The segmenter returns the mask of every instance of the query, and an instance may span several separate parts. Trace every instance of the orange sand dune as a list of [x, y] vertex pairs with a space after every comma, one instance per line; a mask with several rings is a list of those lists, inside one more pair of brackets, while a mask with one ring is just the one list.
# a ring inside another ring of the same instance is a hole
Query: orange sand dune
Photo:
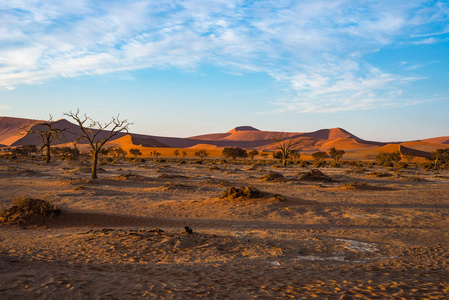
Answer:
[[[186, 138], [166, 137], [138, 134], [132, 134], [117, 143], [127, 150], [138, 147], [142, 153], [151, 153], [157, 148], [163, 149], [163, 155], [170, 157], [175, 149], [189, 148], [193, 150], [198, 149], [205, 149], [218, 152], [225, 147], [239, 147], [247, 149], [255, 149], [267, 151], [275, 151], [278, 145], [273, 141], [275, 138], [296, 139], [301, 142], [293, 148], [305, 152], [326, 151], [332, 147], [344, 150], [372, 150], [378, 146], [377, 152], [384, 152], [399, 151], [398, 145], [413, 149], [401, 151], [417, 151], [418, 155], [427, 155], [418, 151], [432, 152], [440, 148], [449, 148], [449, 137], [440, 137], [420, 141], [406, 142], [401, 144], [387, 144], [379, 142], [364, 140], [341, 128], [324, 129], [311, 132], [289, 132], [261, 131], [250, 126], [239, 126], [225, 133], [208, 134]], [[37, 145], [41, 143], [37, 134], [28, 134], [22, 137], [16, 136], [26, 124], [33, 130], [44, 129], [41, 125], [32, 125], [37, 121], [33, 120], [5, 117], [0, 117], [0, 145], [16, 146], [30, 144]], [[80, 133], [78, 126], [62, 118], [55, 123], [55, 128], [65, 129], [64, 136], [53, 142], [53, 145], [69, 145], [79, 137]], [[108, 136], [109, 131], [100, 132], [99, 139]], [[113, 139], [120, 139], [125, 137], [128, 133], [120, 133]], [[85, 140], [80, 144], [86, 144]]]
[[376, 145], [368, 144], [366, 144], [359, 142], [352, 138], [339, 138], [325, 142], [321, 145], [321, 149], [322, 151], [326, 151], [333, 147], [338, 148], [336, 149], [355, 150], [355, 149], [364, 150], [373, 149], [377, 147]]
[[19, 118], [4, 117], [0, 117], [0, 144], [8, 146], [12, 145], [16, 141], [21, 138], [21, 134], [25, 129], [29, 129], [34, 123], [35, 125], [36, 120], [27, 119]]
[[[194, 153], [200, 149], [206, 149], [210, 157], [214, 158], [221, 157], [222, 153], [222, 149], [210, 149], [204, 148], [207, 146], [212, 146], [210, 145], [204, 145], [205, 147], [201, 147], [193, 149], [185, 148], [179, 148], [157, 147], [146, 147], [141, 145], [137, 145], [133, 143], [134, 137], [127, 135], [113, 141], [107, 143], [105, 147], [120, 147], [129, 152], [130, 149], [139, 149], [142, 154], [143, 155], [139, 157], [149, 157], [153, 156], [152, 152], [156, 151], [160, 153], [160, 157], [177, 157], [174, 153], [177, 149], [179, 152], [178, 158], [182, 157], [185, 150], [186, 154], [187, 152], [186, 157], [195, 157]], [[127, 154], [131, 157], [133, 155]]]

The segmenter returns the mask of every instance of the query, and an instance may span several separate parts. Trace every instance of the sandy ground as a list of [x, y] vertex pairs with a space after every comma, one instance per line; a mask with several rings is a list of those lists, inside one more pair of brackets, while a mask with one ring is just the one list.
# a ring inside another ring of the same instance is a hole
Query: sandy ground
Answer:
[[[333, 182], [299, 180], [298, 172], [309, 172], [312, 167], [300, 168], [295, 164], [282, 169], [267, 165], [203, 165], [147, 162], [143, 163], [124, 162], [102, 165], [98, 180], [89, 180], [89, 165], [76, 162], [56, 162], [49, 164], [27, 161], [0, 161], [0, 209], [9, 208], [14, 197], [29, 196], [53, 201], [63, 210], [60, 216], [39, 226], [20, 227], [0, 225], [0, 299], [67, 299], [182, 298], [288, 298], [357, 299], [420, 298], [449, 299], [449, 171], [423, 171], [416, 167], [397, 171], [380, 168], [320, 168]], [[255, 186], [266, 194], [260, 199], [220, 199], [221, 192], [229, 186]], [[285, 175], [285, 181], [270, 182], [261, 180], [271, 170]], [[194, 230], [192, 234], [185, 233], [185, 225]], [[356, 181], [360, 183], [350, 188], [349, 183]]]

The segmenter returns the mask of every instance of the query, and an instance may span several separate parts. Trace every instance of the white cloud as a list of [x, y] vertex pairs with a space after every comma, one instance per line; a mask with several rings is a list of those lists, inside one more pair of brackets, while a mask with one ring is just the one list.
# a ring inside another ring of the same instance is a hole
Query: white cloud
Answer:
[[171, 66], [186, 69], [194, 69], [203, 63], [214, 64], [229, 73], [254, 72], [266, 72], [276, 79], [290, 84], [292, 95], [289, 100], [278, 101], [279, 110], [310, 111], [335, 111], [349, 109], [365, 109], [397, 103], [404, 91], [402, 85], [419, 77], [405, 77], [379, 70], [363, 61], [364, 55], [376, 51], [407, 37], [427, 37], [414, 43], [436, 43], [445, 38], [431, 32], [448, 32], [448, 5], [443, 2], [415, 1], [369, 1], [361, 3], [354, 0], [255, 1], [251, 3], [241, 0], [131, 0], [127, 1], [51, 0], [0, 0], [2, 15], [0, 22], [0, 43], [6, 46], [0, 48], [0, 86], [11, 88], [23, 83], [34, 84], [58, 77], [72, 77], [90, 74], [106, 74], [124, 71]]

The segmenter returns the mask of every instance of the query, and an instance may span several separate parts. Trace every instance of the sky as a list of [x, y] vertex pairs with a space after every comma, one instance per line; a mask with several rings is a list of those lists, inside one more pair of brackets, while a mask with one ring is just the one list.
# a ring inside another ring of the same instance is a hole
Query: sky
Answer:
[[208, 133], [225, 132], [237, 126], [248, 125], [267, 131], [305, 132], [328, 128], [341, 127], [364, 139], [380, 141], [403, 141], [449, 135], [449, 1], [384, 0], [299, 0], [295, 1], [279, 0], [254, 1], [234, 0], [110, 0], [106, 1], [80, 0], [0, 0], [0, 115], [33, 119], [64, 118], [64, 113], [78, 110], [96, 120], [105, 122], [117, 115], [132, 122], [131, 132], [161, 136], [185, 137]]

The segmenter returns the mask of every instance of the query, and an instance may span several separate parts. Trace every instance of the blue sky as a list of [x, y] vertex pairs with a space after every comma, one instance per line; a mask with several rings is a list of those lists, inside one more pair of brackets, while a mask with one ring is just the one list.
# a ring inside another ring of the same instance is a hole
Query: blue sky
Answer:
[[323, 128], [341, 127], [363, 138], [384, 141], [408, 140], [449, 135], [449, 1], [376, 1], [334, 0], [276, 1], [210, 0], [158, 1], [20, 0], [0, 0], [0, 115], [44, 119], [50, 114], [61, 119], [64, 112], [79, 109], [95, 119], [105, 121], [117, 113], [133, 122], [132, 132], [170, 136], [190, 136], [204, 133], [223, 132], [240, 125], [250, 125], [262, 130], [311, 131]]

